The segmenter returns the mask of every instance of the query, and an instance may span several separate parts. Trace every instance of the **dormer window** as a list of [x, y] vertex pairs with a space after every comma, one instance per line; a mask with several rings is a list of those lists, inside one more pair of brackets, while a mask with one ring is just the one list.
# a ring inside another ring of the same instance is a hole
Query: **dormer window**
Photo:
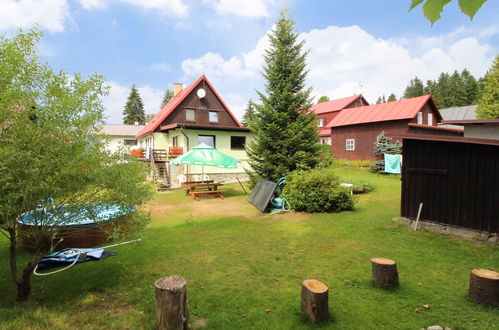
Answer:
[[210, 111], [209, 114], [209, 122], [218, 122], [218, 112], [212, 111]]
[[318, 127], [324, 127], [324, 118], [319, 118], [318, 121]]
[[423, 123], [423, 114], [422, 112], [418, 112], [417, 115], [417, 124], [422, 125]]

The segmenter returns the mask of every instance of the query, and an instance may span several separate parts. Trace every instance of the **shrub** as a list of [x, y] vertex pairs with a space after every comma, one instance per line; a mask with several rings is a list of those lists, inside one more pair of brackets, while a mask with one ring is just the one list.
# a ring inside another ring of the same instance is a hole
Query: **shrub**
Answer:
[[335, 159], [334, 163], [335, 163], [336, 166], [345, 167], [356, 167], [360, 168], [369, 167], [371, 161], [367, 160], [357, 160], [339, 159]]
[[339, 179], [334, 173], [332, 169], [317, 169], [308, 171], [295, 171], [290, 173], [284, 192], [291, 208], [295, 211], [314, 212], [336, 212], [353, 209], [354, 205], [354, 199], [349, 190], [341, 187]]
[[359, 194], [372, 192], [376, 187], [375, 184], [369, 181], [365, 180], [354, 179], [346, 178], [342, 178], [342, 182], [349, 183], [353, 184], [352, 191], [355, 194]]

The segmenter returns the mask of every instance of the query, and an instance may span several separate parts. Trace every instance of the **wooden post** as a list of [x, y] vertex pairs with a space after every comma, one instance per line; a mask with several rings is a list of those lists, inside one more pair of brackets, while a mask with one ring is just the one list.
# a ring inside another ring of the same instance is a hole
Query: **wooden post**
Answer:
[[187, 304], [186, 280], [179, 276], [175, 275], [159, 279], [155, 283], [156, 309], [156, 319], [157, 329], [163, 330], [164, 329], [172, 330], [183, 329], [188, 329], [189, 314]]
[[301, 308], [305, 315], [314, 323], [321, 323], [327, 321], [329, 317], [328, 306], [328, 287], [321, 282], [314, 279], [307, 279], [302, 282], [301, 301]]
[[372, 276], [374, 284], [382, 288], [391, 288], [398, 287], [399, 285], [398, 275], [396, 262], [392, 260], [383, 258], [371, 258], [372, 268]]
[[499, 307], [499, 273], [491, 270], [483, 269], [473, 269], [470, 275], [469, 292], [469, 296], [476, 301], [480, 303], [496, 307]]

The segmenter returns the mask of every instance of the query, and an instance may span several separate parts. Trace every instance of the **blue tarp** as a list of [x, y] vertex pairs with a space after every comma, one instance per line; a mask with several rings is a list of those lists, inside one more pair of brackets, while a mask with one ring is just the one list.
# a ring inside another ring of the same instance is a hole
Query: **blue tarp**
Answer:
[[384, 172], [388, 173], [397, 174], [401, 174], [401, 155], [384, 154], [384, 158], [385, 166]]
[[[51, 268], [56, 267], [65, 266], [75, 262], [76, 258], [78, 258], [77, 263], [82, 263], [88, 261], [95, 260], [99, 260], [111, 256], [115, 255], [118, 253], [107, 251], [102, 248], [79, 248], [77, 249], [67, 248], [60, 251], [55, 252], [42, 258], [38, 265], [38, 270], [42, 270]], [[78, 256], [80, 252], [82, 254], [79, 258]]]

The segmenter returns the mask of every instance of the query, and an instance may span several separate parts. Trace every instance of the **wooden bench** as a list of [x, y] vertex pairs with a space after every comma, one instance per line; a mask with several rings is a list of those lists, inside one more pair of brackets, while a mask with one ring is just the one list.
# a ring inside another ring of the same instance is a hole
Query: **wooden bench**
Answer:
[[217, 190], [208, 190], [204, 191], [193, 191], [189, 192], [189, 196], [191, 199], [195, 199], [197, 200], [201, 198], [208, 197], [217, 197], [221, 199], [223, 199], [223, 191]]

